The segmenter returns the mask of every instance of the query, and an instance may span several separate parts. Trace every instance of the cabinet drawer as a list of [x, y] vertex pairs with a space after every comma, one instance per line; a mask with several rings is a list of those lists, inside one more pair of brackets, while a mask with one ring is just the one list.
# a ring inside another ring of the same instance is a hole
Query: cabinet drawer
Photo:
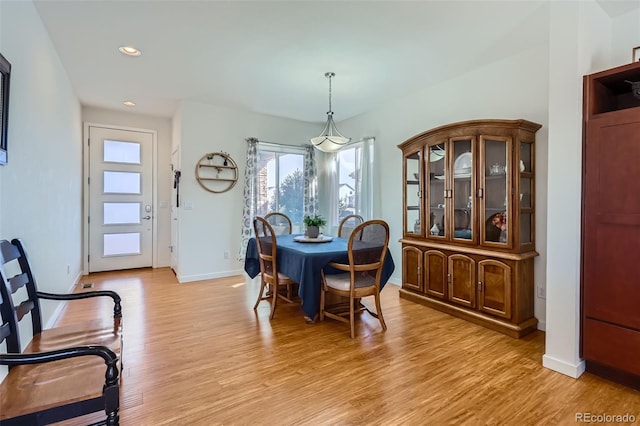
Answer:
[[583, 355], [585, 359], [603, 364], [609, 366], [640, 376], [640, 364], [638, 361], [638, 354], [640, 354], [640, 332], [592, 319], [588, 318], [584, 321], [583, 338]]

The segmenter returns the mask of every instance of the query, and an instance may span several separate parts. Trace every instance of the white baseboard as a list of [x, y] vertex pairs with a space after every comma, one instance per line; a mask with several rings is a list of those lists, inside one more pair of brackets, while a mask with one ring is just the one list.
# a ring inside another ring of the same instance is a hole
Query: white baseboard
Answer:
[[221, 272], [193, 275], [177, 275], [178, 282], [182, 283], [205, 280], [211, 279], [222, 278], [239, 275], [244, 275], [244, 270], [239, 269], [237, 270], [225, 271]]
[[572, 364], [545, 354], [543, 356], [542, 363], [543, 367], [547, 368], [566, 375], [573, 378], [578, 378], [584, 373], [585, 369], [585, 361], [581, 360], [578, 364]]
[[546, 323], [545, 321], [541, 321], [539, 320], [537, 327], [538, 330], [545, 331], [546, 333]]

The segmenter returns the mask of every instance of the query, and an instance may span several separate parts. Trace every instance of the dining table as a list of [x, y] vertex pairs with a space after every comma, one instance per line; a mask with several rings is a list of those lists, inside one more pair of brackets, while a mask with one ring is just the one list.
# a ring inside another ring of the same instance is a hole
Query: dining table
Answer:
[[[348, 238], [334, 237], [329, 241], [325, 241], [327, 237], [314, 239], [322, 242], [311, 241], [301, 238], [301, 234], [284, 234], [277, 236], [277, 264], [279, 272], [286, 275], [299, 284], [298, 294], [302, 302], [302, 309], [308, 321], [313, 321], [318, 313], [322, 281], [321, 271], [324, 269], [325, 274], [344, 273], [326, 265], [330, 262], [335, 262], [348, 264]], [[250, 238], [247, 245], [244, 267], [245, 272], [253, 279], [260, 274], [260, 266], [257, 246], [255, 238]], [[382, 269], [380, 287], [383, 288], [395, 269], [395, 264], [388, 249]]]

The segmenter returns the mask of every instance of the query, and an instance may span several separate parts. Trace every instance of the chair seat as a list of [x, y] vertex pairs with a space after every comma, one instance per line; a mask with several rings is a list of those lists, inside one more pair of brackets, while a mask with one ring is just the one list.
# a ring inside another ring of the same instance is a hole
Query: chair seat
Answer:
[[[96, 407], [88, 410], [81, 414], [100, 410], [104, 402], [100, 399], [102, 395], [104, 382], [95, 379], [104, 376], [106, 368], [104, 360], [97, 356], [84, 356], [76, 358], [68, 359], [47, 363], [28, 365], [21, 365], [14, 367], [6, 378], [0, 385], [0, 421], [46, 409], [52, 409], [63, 404], [70, 404], [88, 400], [94, 398]], [[14, 389], [28, 389], [28, 392], [15, 392]]]
[[[342, 274], [337, 274], [325, 275], [325, 279], [327, 286], [339, 290], [346, 291], [350, 291], [350, 273], [344, 273]], [[367, 274], [363, 274], [356, 277], [355, 288], [361, 288], [376, 286], [375, 277]]]
[[114, 351], [119, 357], [122, 363], [121, 349], [122, 322], [121, 318], [109, 319], [97, 319], [61, 327], [57, 327], [50, 329], [46, 329], [34, 336], [32, 340], [23, 352], [28, 353], [51, 351], [64, 348], [87, 345], [94, 345], [105, 346]]
[[279, 272], [278, 273], [278, 285], [286, 285], [295, 283], [291, 278], [286, 275]]

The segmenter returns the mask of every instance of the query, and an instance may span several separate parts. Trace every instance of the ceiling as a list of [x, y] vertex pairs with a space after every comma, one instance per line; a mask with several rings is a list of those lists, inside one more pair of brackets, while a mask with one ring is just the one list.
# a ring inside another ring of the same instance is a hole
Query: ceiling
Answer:
[[[328, 81], [323, 74], [329, 70], [337, 73], [332, 82], [332, 104], [336, 122], [360, 114], [382, 103], [547, 41], [545, 1], [280, 1], [116, 1], [80, 1], [36, 0], [35, 4], [82, 104], [166, 117], [172, 116], [180, 100], [189, 100], [312, 122], [323, 122], [328, 108]], [[133, 45], [144, 53], [138, 57], [127, 57], [118, 52], [118, 46]], [[639, 1], [609, 1], [604, 2], [638, 7]], [[127, 99], [137, 103], [132, 109], [121, 103]], [[625, 13], [618, 8], [610, 7], [609, 14]]]

